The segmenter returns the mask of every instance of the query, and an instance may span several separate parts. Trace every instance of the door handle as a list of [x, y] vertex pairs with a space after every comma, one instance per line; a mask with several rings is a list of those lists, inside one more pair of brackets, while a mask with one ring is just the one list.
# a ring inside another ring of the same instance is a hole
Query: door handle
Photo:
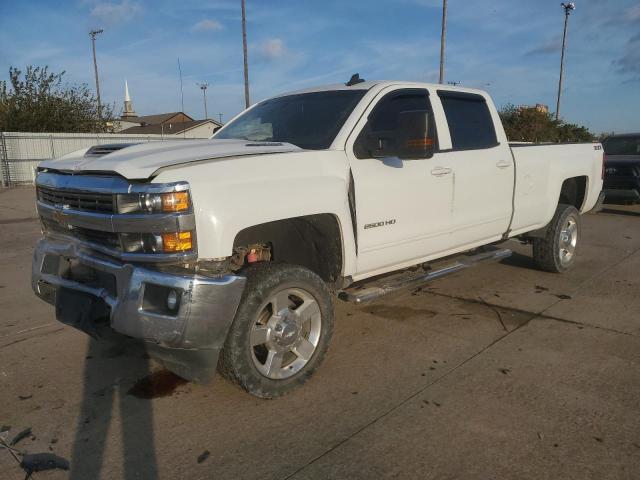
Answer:
[[451, 168], [439, 167], [435, 167], [431, 170], [431, 174], [435, 176], [443, 176], [451, 173], [452, 169]]
[[511, 167], [511, 165], [512, 165], [510, 161], [502, 160], [501, 160], [496, 163], [496, 165], [497, 167], [503, 169]]

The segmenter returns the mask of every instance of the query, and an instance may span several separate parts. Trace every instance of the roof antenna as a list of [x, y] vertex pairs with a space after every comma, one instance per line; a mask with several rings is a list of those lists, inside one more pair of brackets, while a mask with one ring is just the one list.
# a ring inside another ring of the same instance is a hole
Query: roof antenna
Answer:
[[359, 73], [356, 73], [352, 75], [350, 79], [345, 85], [348, 86], [352, 86], [361, 83], [365, 82], [365, 80], [360, 78]]

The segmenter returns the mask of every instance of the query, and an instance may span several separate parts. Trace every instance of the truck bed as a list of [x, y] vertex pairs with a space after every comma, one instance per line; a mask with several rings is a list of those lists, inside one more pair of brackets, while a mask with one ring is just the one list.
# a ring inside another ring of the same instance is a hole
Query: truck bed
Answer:
[[603, 153], [601, 143], [586, 143], [540, 144], [511, 142], [509, 143], [515, 164], [514, 216], [511, 226], [511, 236], [544, 227], [551, 219], [557, 206], [563, 182], [577, 177], [579, 185], [577, 194], [580, 212], [583, 213], [590, 210], [595, 206], [602, 187], [602, 175]]

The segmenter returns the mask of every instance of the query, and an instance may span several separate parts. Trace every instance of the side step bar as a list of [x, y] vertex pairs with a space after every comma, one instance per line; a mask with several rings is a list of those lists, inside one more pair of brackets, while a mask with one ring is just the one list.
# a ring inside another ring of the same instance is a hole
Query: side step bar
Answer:
[[431, 270], [427, 272], [405, 272], [396, 276], [374, 280], [369, 283], [352, 286], [340, 291], [338, 297], [344, 301], [359, 304], [371, 301], [389, 293], [399, 290], [420, 285], [435, 279], [443, 277], [482, 263], [502, 260], [509, 257], [513, 253], [510, 249], [484, 248], [481, 252], [470, 255], [463, 255], [456, 257], [454, 262], [436, 270]]

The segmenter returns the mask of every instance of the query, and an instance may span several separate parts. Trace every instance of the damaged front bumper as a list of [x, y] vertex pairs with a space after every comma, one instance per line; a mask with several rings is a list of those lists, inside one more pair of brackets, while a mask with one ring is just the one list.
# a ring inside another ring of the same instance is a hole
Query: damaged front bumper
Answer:
[[[56, 306], [56, 314], [59, 320], [96, 336], [98, 324], [103, 317], [112, 329], [118, 333], [144, 341], [150, 356], [159, 360], [170, 370], [182, 377], [198, 383], [208, 383], [215, 374], [218, 357], [242, 296], [246, 278], [233, 275], [207, 277], [196, 274], [181, 274], [167, 273], [128, 263], [121, 263], [90, 250], [80, 242], [48, 238], [40, 239], [35, 249], [32, 267], [32, 288], [39, 297]], [[170, 291], [172, 299], [167, 302]]]

